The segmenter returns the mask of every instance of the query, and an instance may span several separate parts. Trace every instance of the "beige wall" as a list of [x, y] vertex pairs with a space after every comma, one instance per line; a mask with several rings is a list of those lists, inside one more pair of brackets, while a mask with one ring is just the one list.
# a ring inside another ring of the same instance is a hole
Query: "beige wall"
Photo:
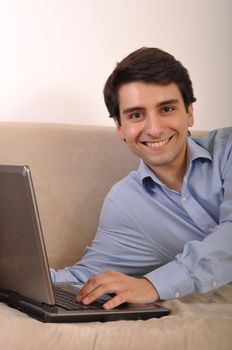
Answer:
[[112, 125], [112, 120], [108, 119], [102, 96], [104, 82], [116, 63], [128, 53], [142, 46], [157, 46], [174, 54], [190, 71], [198, 100], [195, 106], [196, 123], [194, 128], [208, 129], [232, 125], [232, 113], [230, 109], [232, 72], [232, 24], [231, 19], [232, 1], [224, 0], [100, 0], [0, 0], [0, 120], [61, 122], [88, 124]]

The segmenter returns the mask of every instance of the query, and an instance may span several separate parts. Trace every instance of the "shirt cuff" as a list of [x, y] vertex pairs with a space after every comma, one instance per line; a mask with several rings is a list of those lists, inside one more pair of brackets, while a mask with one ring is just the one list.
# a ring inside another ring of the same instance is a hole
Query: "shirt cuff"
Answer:
[[158, 293], [161, 300], [165, 300], [177, 298], [194, 292], [194, 285], [192, 279], [184, 272], [182, 266], [175, 261], [172, 261], [159, 268], [143, 276], [148, 279], [154, 286]]
[[65, 270], [66, 269], [56, 271], [55, 269], [51, 268], [50, 269], [50, 273], [51, 279], [53, 283], [58, 282], [72, 282], [76, 283], [77, 281], [77, 280], [69, 271]]

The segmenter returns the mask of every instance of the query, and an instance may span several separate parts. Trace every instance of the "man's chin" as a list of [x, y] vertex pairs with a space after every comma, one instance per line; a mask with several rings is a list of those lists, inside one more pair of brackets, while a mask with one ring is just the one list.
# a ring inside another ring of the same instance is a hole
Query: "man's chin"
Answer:
[[169, 157], [160, 157], [154, 158], [143, 158], [144, 163], [151, 168], [160, 167], [170, 165], [170, 164], [173, 160], [173, 158]]

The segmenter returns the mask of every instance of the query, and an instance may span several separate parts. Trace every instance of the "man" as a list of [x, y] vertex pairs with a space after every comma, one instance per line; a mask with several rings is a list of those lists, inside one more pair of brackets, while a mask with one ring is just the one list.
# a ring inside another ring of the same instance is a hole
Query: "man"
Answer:
[[105, 199], [96, 236], [91, 246], [87, 248], [83, 259], [73, 266], [57, 271], [51, 270], [53, 281], [72, 281], [84, 283], [76, 299], [87, 305], [106, 293], [113, 293], [113, 298], [104, 304], [104, 309], [111, 309], [125, 302], [134, 303], [148, 303], [163, 299], [175, 298], [195, 292], [203, 293], [216, 288], [232, 281], [232, 127], [211, 132], [201, 140], [190, 138], [188, 128], [194, 124], [193, 108], [192, 104], [196, 100], [193, 93], [192, 84], [187, 71], [172, 55], [155, 48], [143, 48], [132, 53], [118, 64], [106, 83], [104, 90], [105, 102], [111, 116], [115, 121], [118, 135], [141, 161], [138, 171], [134, 171], [113, 187]]

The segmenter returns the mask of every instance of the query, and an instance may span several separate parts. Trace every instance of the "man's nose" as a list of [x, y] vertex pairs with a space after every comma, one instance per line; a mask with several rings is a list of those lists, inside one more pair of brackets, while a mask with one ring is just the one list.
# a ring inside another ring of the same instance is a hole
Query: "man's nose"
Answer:
[[162, 121], [160, 117], [155, 114], [150, 114], [152, 115], [147, 116], [145, 124], [145, 130], [146, 134], [154, 137], [158, 137], [163, 133], [164, 129], [163, 121]]

